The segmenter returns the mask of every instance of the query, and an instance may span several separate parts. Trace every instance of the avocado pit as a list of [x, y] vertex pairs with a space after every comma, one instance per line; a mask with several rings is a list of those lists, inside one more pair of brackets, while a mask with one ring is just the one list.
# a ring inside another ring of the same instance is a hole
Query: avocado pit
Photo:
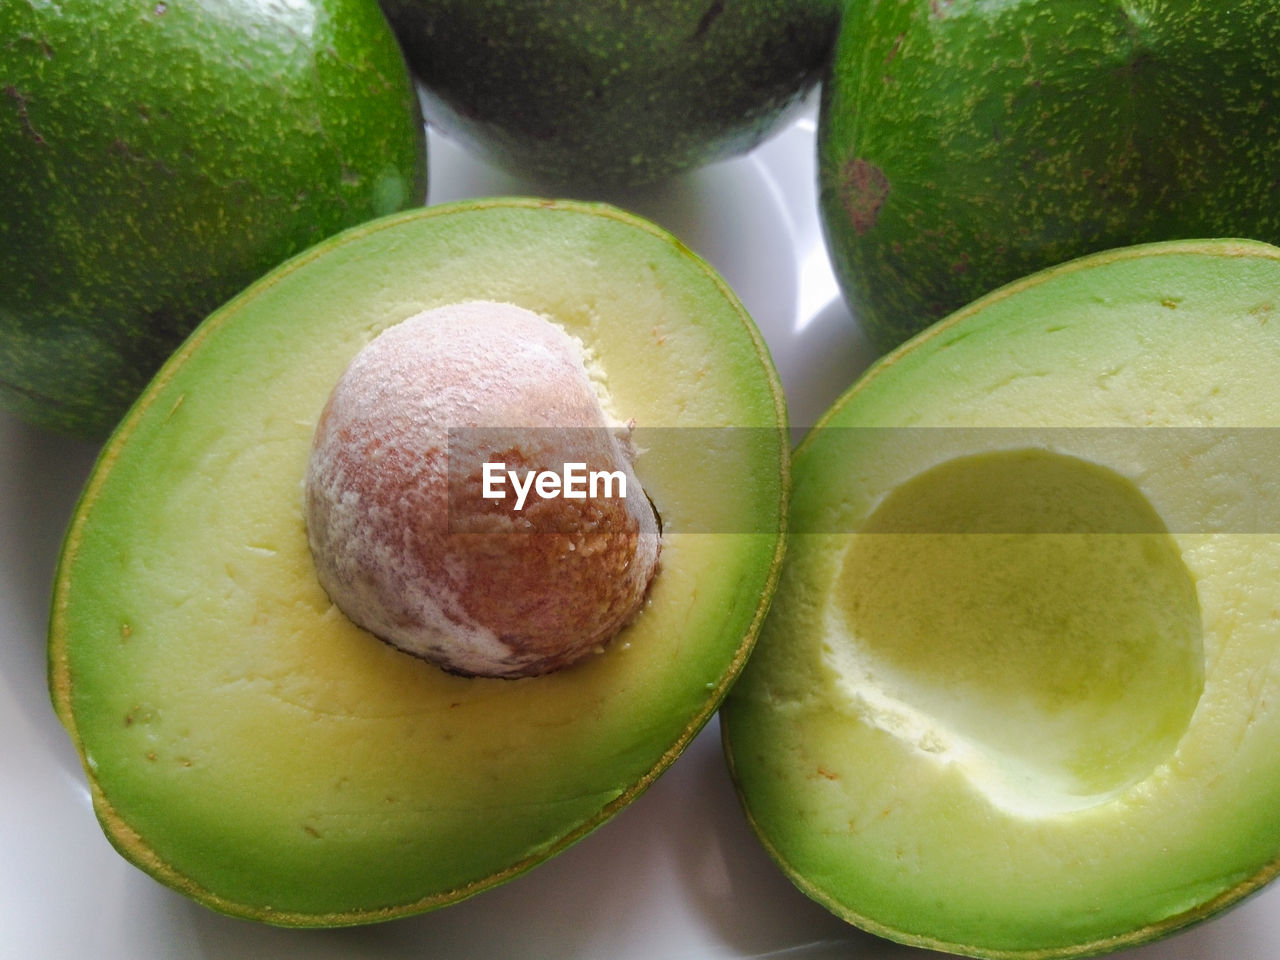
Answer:
[[[578, 342], [542, 316], [510, 304], [475, 301], [427, 310], [382, 332], [359, 353], [339, 379], [321, 415], [313, 442], [305, 485], [308, 536], [318, 578], [331, 599], [352, 621], [402, 650], [464, 675], [514, 678], [545, 673], [576, 662], [611, 639], [638, 613], [658, 565], [658, 521], [633, 470], [624, 432], [609, 420]], [[604, 496], [530, 496], [518, 501], [512, 484], [497, 498], [486, 477], [530, 478], [536, 473], [572, 471], [572, 466], [617, 479]]]

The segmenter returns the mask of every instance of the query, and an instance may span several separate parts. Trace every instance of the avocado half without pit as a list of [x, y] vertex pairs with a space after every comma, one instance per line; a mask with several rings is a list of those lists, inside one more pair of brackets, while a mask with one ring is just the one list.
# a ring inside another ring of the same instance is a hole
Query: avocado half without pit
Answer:
[[511, 877], [565, 848], [626, 805], [671, 763], [713, 713], [750, 652], [779, 571], [790, 481], [784, 400], [768, 352], [744, 308], [712, 270], [659, 228], [609, 206], [503, 199], [428, 208], [354, 228], [286, 263], [210, 317], [166, 365], [104, 449], [70, 526], [56, 582], [50, 633], [50, 681], [55, 706], [82, 756], [98, 818], [121, 854], [163, 882], [222, 912], [285, 925], [340, 925], [387, 919], [451, 903]]
[[943, 321], [879, 362], [834, 405], [795, 452], [789, 559], [756, 651], [721, 712], [724, 746], [749, 820], [776, 861], [803, 891], [845, 919], [894, 940], [964, 955], [1007, 958], [1087, 956], [1154, 939], [1213, 915], [1272, 879], [1280, 862], [1280, 527], [1275, 482], [1280, 418], [1270, 387], [1280, 381], [1280, 338], [1272, 321], [1280, 302], [1280, 249], [1242, 240], [1135, 246], [1074, 261], [1003, 288]]

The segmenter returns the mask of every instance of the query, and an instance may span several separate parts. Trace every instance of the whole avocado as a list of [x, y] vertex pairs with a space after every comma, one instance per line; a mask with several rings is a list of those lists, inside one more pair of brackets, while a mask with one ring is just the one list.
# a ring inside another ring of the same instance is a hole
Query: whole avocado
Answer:
[[274, 265], [344, 227], [418, 203], [426, 196], [426, 136], [407, 67], [375, 0], [114, 0], [70, 0], [54, 5], [19, 0], [0, 5], [0, 169], [7, 171], [0, 226], [0, 407], [59, 432], [98, 438], [111, 429], [161, 363], [203, 317]]
[[839, 21], [839, 0], [659, 0], [638, 5], [622, 0], [582, 3], [575, 0], [381, 0], [412, 67], [426, 88], [427, 119], [448, 135], [526, 176], [579, 188], [631, 186], [653, 182], [750, 149], [765, 138], [820, 77]]
[[885, 349], [960, 306], [1015, 278], [1086, 253], [1137, 242], [1217, 236], [1280, 240], [1280, 208], [1273, 202], [1280, 169], [1280, 70], [1280, 18], [1275, 3], [1250, 0], [1227, 4], [1199, 0], [1045, 3], [1028, 0], [911, 0], [851, 5], [842, 25], [820, 108], [819, 159], [822, 216], [838, 278], [863, 327]]

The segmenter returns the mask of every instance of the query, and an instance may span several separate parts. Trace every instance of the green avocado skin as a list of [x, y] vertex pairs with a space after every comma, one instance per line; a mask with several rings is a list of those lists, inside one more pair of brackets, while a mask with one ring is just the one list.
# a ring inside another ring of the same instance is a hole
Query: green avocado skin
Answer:
[[591, 188], [640, 185], [664, 179], [712, 161], [745, 152], [765, 138], [815, 84], [828, 57], [839, 20], [840, 0], [597, 0], [381, 0], [412, 67], [426, 88], [426, 117], [448, 135], [522, 175], [549, 183]]
[[426, 181], [425, 131], [405, 62], [375, 0], [61, 0], [6, 0], [0, 7], [0, 169], [6, 171], [0, 228], [0, 407], [55, 431], [98, 439], [110, 431], [163, 360], [204, 316], [281, 261], [347, 226], [424, 201]]
[[1275, 200], [1280, 176], [1280, 9], [1272, 2], [1211, 3], [1204, 0], [1034, 2], [1030, 0], [909, 0], [853, 4], [845, 16], [823, 92], [819, 121], [819, 205], [837, 277], [856, 315], [875, 343], [887, 350], [942, 316], [1012, 279], [1087, 253], [1145, 241], [1226, 236], [1280, 241], [1280, 206]]

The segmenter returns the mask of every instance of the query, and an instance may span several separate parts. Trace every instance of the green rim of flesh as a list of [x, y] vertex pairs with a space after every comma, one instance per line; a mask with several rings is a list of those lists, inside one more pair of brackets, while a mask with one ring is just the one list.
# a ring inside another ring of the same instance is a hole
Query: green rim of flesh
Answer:
[[993, 959], [1085, 956], [1146, 942], [1205, 919], [1266, 884], [1280, 869], [1280, 685], [1276, 654], [1280, 620], [1280, 537], [1251, 510], [1274, 501], [1270, 460], [1249, 458], [1280, 420], [1267, 387], [1280, 377], [1280, 341], [1268, 321], [1280, 303], [1280, 249], [1252, 241], [1202, 240], [1141, 245], [1082, 258], [1009, 285], [949, 317], [880, 361], [829, 410], [794, 453], [790, 547], [779, 587], [753, 657], [722, 709], [722, 740], [748, 820], [775, 860], [800, 889], [844, 919], [894, 941]]
[[[641, 219], [604, 205], [503, 198], [429, 208], [359, 226], [292, 260], [210, 317], [166, 365], [105, 447], [71, 523], [56, 580], [50, 627], [50, 681], [54, 705], [83, 759], [96, 811], [112, 844], [151, 875], [220, 911], [285, 925], [340, 925], [382, 920], [448, 904], [504, 881], [567, 847], [634, 799], [676, 758], [714, 711], [748, 655], [779, 572], [789, 487], [785, 404], [778, 379], [758, 330], [720, 277], [672, 237]], [[642, 452], [635, 469], [665, 523], [661, 565], [640, 615], [596, 657], [549, 676], [512, 681], [455, 677], [383, 644], [340, 615], [317, 585], [306, 543], [301, 484], [315, 421], [336, 378], [353, 355], [382, 328], [428, 308], [471, 298], [510, 301], [547, 316], [581, 339], [619, 414], [652, 427], [748, 429], [729, 460]], [[717, 518], [712, 530], [698, 525], [708, 510]]]

